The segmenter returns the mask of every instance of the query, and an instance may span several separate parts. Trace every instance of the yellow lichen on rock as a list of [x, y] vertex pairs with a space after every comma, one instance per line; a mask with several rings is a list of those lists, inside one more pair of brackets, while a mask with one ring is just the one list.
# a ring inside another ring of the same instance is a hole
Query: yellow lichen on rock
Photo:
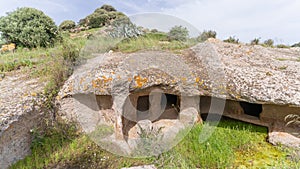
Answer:
[[143, 87], [144, 84], [148, 82], [147, 78], [142, 78], [139, 76], [135, 76], [134, 79], [136, 84], [136, 88], [140, 88]]

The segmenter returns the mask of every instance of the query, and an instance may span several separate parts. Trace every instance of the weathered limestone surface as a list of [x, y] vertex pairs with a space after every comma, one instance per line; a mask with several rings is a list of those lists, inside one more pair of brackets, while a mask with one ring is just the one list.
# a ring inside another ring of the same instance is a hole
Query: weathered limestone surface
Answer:
[[6, 75], [4, 79], [0, 80], [0, 147], [0, 168], [4, 169], [13, 163], [23, 158], [30, 153], [31, 135], [30, 130], [35, 128], [39, 124], [43, 111], [42, 104], [44, 101], [44, 99], [38, 95], [43, 90], [44, 84], [39, 83], [38, 79], [28, 79], [25, 75], [19, 72], [14, 72]]
[[[132, 109], [136, 107], [137, 96], [130, 101], [134, 104], [124, 108], [123, 106], [130, 94], [142, 95], [151, 93], [151, 89], [159, 89], [164, 93], [180, 96], [181, 107], [179, 115], [177, 120], [184, 121], [188, 119], [186, 110], [192, 108], [200, 113], [203, 111], [209, 111], [210, 106], [204, 106], [201, 111], [201, 104], [210, 103], [209, 101], [204, 101], [199, 103], [200, 97], [212, 97], [217, 99], [213, 101], [215, 105], [211, 110], [222, 113], [227, 116], [256, 124], [273, 127], [271, 131], [277, 132], [273, 126], [278, 124], [285, 125], [284, 116], [291, 113], [300, 115], [300, 48], [283, 49], [265, 48], [261, 46], [253, 46], [249, 45], [225, 43], [215, 39], [211, 39], [204, 43], [201, 43], [180, 54], [158, 51], [144, 51], [130, 54], [114, 53], [102, 54], [95, 58], [90, 60], [84, 65], [77, 69], [61, 90], [57, 99], [61, 106], [60, 114], [65, 117], [72, 115], [78, 117], [82, 112], [77, 109], [73, 109], [68, 102], [76, 100], [75, 96], [80, 95], [111, 96], [113, 101], [110, 110], [116, 114], [115, 129], [118, 137], [122, 138], [123, 123], [122, 116], [125, 110], [125, 115], [130, 118], [136, 119], [137, 113]], [[244, 111], [238, 102], [244, 102], [262, 104], [263, 111], [258, 117], [254, 117], [244, 114]], [[152, 113], [158, 107], [152, 107], [149, 113]]]
[[265, 48], [261, 46], [240, 45], [225, 43], [217, 40], [211, 39], [192, 48], [183, 55], [176, 55], [171, 53], [155, 51], [148, 51], [130, 54], [112, 53], [114, 54], [104, 54], [88, 61], [88, 63], [78, 69], [65, 85], [59, 94], [59, 98], [64, 98], [78, 93], [85, 94], [93, 93], [97, 95], [112, 95], [117, 92], [127, 89], [131, 92], [137, 90], [142, 90], [154, 86], [160, 86], [165, 90], [169, 90], [175, 93], [181, 92], [187, 95], [204, 96], [209, 96], [216, 95], [223, 96], [225, 95], [227, 99], [266, 104], [286, 105], [300, 107], [300, 48], [283, 49]]

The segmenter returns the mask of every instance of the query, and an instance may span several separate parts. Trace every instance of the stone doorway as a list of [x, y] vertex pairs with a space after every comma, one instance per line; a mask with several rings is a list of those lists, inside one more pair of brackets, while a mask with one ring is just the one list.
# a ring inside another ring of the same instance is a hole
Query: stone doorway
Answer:
[[256, 104], [245, 102], [240, 102], [240, 105], [244, 111], [244, 114], [252, 116], [259, 118], [260, 118], [260, 114], [262, 113], [263, 109], [261, 104]]
[[[124, 137], [128, 139], [133, 135], [129, 133], [136, 133], [137, 123], [140, 121], [147, 120], [151, 121], [153, 125], [162, 123], [167, 121], [172, 123], [174, 123], [170, 121], [175, 121], [179, 119], [180, 105], [180, 96], [172, 94], [166, 93], [161, 93], [152, 93], [151, 95], [136, 93], [129, 95], [126, 102], [124, 106], [124, 111], [122, 119], [123, 129], [123, 133]], [[128, 104], [131, 105], [132, 106], [128, 106]]]

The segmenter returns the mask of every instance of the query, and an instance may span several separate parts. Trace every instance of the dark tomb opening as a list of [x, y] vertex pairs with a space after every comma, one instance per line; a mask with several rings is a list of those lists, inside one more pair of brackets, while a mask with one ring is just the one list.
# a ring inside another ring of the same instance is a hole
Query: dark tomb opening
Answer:
[[262, 112], [262, 105], [260, 104], [256, 104], [244, 102], [240, 102], [240, 104], [244, 111], [244, 113], [251, 116], [260, 117], [260, 115]]

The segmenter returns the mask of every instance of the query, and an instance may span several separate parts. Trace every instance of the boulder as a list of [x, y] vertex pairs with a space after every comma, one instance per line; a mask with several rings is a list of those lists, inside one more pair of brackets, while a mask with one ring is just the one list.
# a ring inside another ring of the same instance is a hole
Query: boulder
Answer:
[[37, 127], [41, 127], [42, 119], [47, 117], [46, 111], [47, 112], [44, 106], [45, 98], [41, 94], [45, 85], [46, 84], [40, 83], [38, 79], [29, 79], [23, 74], [19, 72], [11, 72], [13, 73], [8, 73], [2, 81], [0, 81], [0, 91], [1, 89], [0, 98], [0, 168], [3, 169], [7, 168], [12, 164], [30, 154], [30, 147], [32, 139], [32, 133]]

